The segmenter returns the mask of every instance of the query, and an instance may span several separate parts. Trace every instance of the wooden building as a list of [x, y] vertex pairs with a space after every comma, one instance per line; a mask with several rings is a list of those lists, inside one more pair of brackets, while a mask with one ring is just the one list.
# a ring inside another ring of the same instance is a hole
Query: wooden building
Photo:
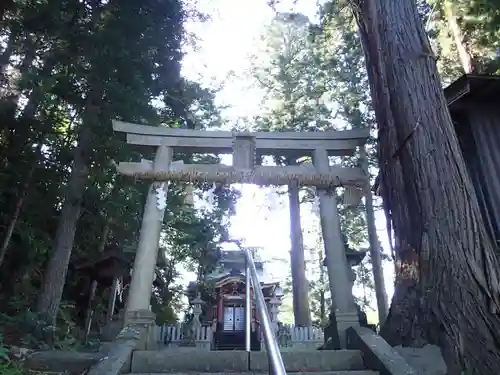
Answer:
[[[108, 306], [106, 317], [102, 317], [104, 321], [99, 322], [101, 325], [108, 322], [124, 308], [128, 292], [135, 255], [135, 248], [120, 249], [115, 243], [111, 245], [106, 245], [103, 252], [97, 257], [91, 259], [87, 259], [77, 264], [74, 269], [80, 280], [79, 289], [79, 295], [77, 298], [76, 309], [78, 321], [83, 324], [85, 320], [85, 326], [88, 334], [94, 317], [94, 310], [98, 300], [108, 300]], [[167, 262], [164, 256], [164, 249], [159, 249], [158, 266], [155, 270], [155, 276], [153, 285], [159, 288], [164, 288], [164, 281], [160, 270]], [[118, 333], [113, 330], [113, 334]]]
[[[214, 346], [216, 350], [227, 350], [244, 349], [245, 313], [245, 260], [243, 254], [239, 251], [222, 251], [220, 259], [216, 268], [206, 279], [212, 286], [211, 295], [206, 303], [201, 323], [211, 325], [214, 335]], [[255, 263], [261, 286], [273, 323], [277, 323], [277, 315], [283, 292], [279, 284], [264, 272], [264, 262], [257, 257]], [[253, 295], [251, 299], [252, 305], [251, 340], [252, 350], [260, 350], [261, 335], [260, 322]], [[198, 288], [197, 284], [193, 282], [188, 285], [188, 295], [192, 298], [196, 295]]]
[[496, 244], [500, 246], [500, 76], [476, 75], [469, 74], [463, 76], [454, 82], [445, 89], [445, 94], [463, 155], [478, 198], [483, 217], [492, 237]]
[[[495, 244], [500, 247], [500, 76], [466, 74], [461, 77], [443, 90], [446, 98], [461, 150], [478, 199], [481, 211], [488, 230]], [[374, 190], [378, 194], [379, 184], [378, 177], [375, 183]]]

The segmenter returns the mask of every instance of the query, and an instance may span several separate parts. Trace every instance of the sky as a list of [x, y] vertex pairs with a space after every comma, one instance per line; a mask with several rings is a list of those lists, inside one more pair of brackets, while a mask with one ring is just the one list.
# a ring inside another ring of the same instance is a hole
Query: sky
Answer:
[[[252, 87], [249, 81], [244, 78], [250, 66], [249, 57], [256, 51], [256, 44], [266, 24], [270, 22], [274, 13], [265, 0], [199, 0], [200, 9], [212, 15], [211, 21], [203, 23], [188, 23], [188, 31], [195, 33], [199, 39], [196, 51], [189, 51], [184, 59], [183, 74], [187, 77], [206, 84], [223, 85], [223, 89], [217, 96], [217, 104], [231, 106], [223, 111], [223, 116], [235, 124], [239, 118], [254, 116], [260, 112], [261, 93]], [[242, 197], [237, 204], [235, 217], [231, 218], [231, 235], [244, 240], [246, 245], [261, 247], [260, 257], [267, 261], [266, 271], [278, 280], [284, 280], [289, 272], [289, 263], [274, 259], [289, 259], [290, 244], [288, 207], [286, 203], [287, 199], [277, 198], [266, 189], [251, 185], [238, 185], [242, 192]], [[310, 209], [301, 206], [301, 218], [304, 234], [304, 243], [313, 247], [316, 240], [314, 232], [315, 218]], [[376, 212], [376, 224], [380, 241], [385, 250], [389, 248], [384, 215], [383, 212]], [[308, 15], [311, 20], [315, 20], [316, 0], [301, 0], [293, 10]], [[393, 293], [393, 266], [388, 262], [384, 268], [384, 273], [389, 301]], [[290, 10], [291, 6], [287, 4], [280, 11]], [[230, 158], [224, 157], [224, 163], [230, 163]], [[273, 208], [268, 210], [270, 200]], [[186, 275], [186, 279], [194, 276]]]

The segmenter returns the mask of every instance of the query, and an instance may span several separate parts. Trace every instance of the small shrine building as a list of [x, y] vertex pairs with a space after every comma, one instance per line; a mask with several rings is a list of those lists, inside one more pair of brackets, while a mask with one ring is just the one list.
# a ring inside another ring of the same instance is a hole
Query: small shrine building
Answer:
[[[214, 339], [214, 346], [216, 350], [232, 350], [244, 348], [245, 336], [245, 261], [243, 253], [238, 250], [223, 250], [217, 266], [207, 277], [207, 282], [211, 288], [209, 298], [205, 297], [204, 313], [200, 317], [202, 324], [211, 325]], [[279, 309], [284, 294], [280, 284], [264, 271], [264, 262], [258, 257], [258, 248], [252, 248], [256, 268], [263, 294], [267, 304], [271, 320], [277, 330]], [[260, 322], [253, 295], [251, 299], [252, 304], [251, 309], [251, 342], [252, 350], [260, 350], [261, 337]], [[188, 295], [191, 301], [195, 298], [198, 292], [198, 284], [192, 281], [188, 287]]]

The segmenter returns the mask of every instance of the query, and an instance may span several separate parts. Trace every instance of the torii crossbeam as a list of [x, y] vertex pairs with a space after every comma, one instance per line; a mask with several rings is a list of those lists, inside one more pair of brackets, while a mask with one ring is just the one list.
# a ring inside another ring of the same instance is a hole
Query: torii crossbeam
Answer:
[[357, 147], [364, 145], [369, 135], [369, 129], [323, 132], [258, 132], [254, 133], [244, 132], [208, 131], [166, 128], [132, 124], [118, 121], [113, 121], [113, 130], [127, 133], [127, 143], [145, 146], [167, 147], [180, 152], [224, 154], [230, 152], [233, 156], [233, 166], [197, 164], [160, 167], [152, 162], [144, 160], [139, 163], [123, 162], [118, 165], [119, 174], [158, 181], [174, 180], [192, 182], [251, 183], [262, 185], [287, 185], [292, 181], [297, 181], [301, 185], [311, 185], [322, 188], [352, 185], [363, 186], [369, 179], [363, 168], [346, 168], [331, 166], [321, 172], [312, 165], [292, 166], [260, 166], [255, 164], [256, 155], [312, 156], [316, 150], [324, 150], [327, 155], [351, 155]]

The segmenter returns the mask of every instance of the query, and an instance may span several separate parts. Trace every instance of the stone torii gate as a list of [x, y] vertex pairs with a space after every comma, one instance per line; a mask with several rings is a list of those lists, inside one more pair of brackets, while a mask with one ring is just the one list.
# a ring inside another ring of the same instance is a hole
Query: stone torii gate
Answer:
[[[307, 185], [316, 186], [320, 204], [320, 214], [330, 291], [341, 337], [348, 327], [359, 325], [358, 318], [350, 285], [350, 269], [347, 262], [341, 231], [336, 197], [328, 193], [328, 189], [344, 186], [356, 186], [362, 188], [365, 195], [371, 258], [372, 260], [380, 322], [385, 319], [387, 312], [387, 302], [382, 271], [379, 245], [376, 231], [365, 146], [369, 133], [369, 129], [323, 132], [241, 132], [192, 130], [140, 125], [113, 120], [113, 130], [126, 134], [127, 144], [153, 147], [157, 149], [155, 161], [143, 160], [139, 163], [120, 162], [116, 168], [121, 175], [151, 180], [152, 184], [146, 202], [130, 288], [126, 312], [126, 324], [148, 324], [155, 320], [149, 309], [152, 285], [157, 258], [160, 234], [166, 205], [157, 206], [157, 194], [166, 194], [169, 180], [190, 182], [251, 183], [262, 185], [287, 185], [294, 181], [303, 186]], [[187, 153], [233, 154], [233, 166], [196, 164], [188, 165], [173, 161], [173, 151]], [[314, 165], [290, 166], [266, 166], [256, 165], [256, 155], [312, 156]], [[358, 168], [344, 168], [337, 166], [330, 166], [328, 157], [334, 155], [352, 155], [359, 147], [363, 165]]]

